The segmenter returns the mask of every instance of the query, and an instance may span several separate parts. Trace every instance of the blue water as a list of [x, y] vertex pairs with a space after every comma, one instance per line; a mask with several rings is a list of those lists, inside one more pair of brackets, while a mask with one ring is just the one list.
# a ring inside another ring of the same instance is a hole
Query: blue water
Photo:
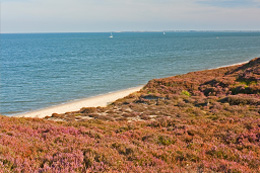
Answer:
[[260, 55], [260, 32], [168, 32], [164, 35], [158, 31], [153, 33], [114, 33], [114, 39], [109, 38], [110, 33], [76, 33], [30, 34], [0, 34], [1, 48], [1, 66], [0, 70], [1, 78], [0, 86], [1, 90], [0, 106], [0, 113], [6, 115], [24, 112], [68, 101], [87, 97], [136, 86], [140, 84], [144, 84], [151, 79], [164, 77], [186, 73], [192, 71], [214, 68], [221, 66], [237, 63], [249, 60]]

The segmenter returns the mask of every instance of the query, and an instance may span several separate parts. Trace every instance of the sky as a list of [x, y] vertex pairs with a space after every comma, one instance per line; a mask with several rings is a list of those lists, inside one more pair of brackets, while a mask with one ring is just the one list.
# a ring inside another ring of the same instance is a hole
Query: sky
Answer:
[[153, 31], [176, 30], [260, 30], [260, 0], [1, 0], [1, 26], [0, 28], [2, 33], [17, 33], [52, 32], [105, 32], [128, 31]]

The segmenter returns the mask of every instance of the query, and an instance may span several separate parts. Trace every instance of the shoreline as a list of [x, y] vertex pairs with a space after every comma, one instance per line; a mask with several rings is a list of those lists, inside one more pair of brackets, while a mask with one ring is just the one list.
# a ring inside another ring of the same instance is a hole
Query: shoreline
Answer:
[[[81, 99], [77, 99], [72, 101], [65, 102], [60, 104], [50, 106], [43, 108], [38, 109], [22, 113], [19, 113], [10, 115], [10, 117], [22, 117], [39, 118], [43, 118], [47, 116], [51, 116], [53, 112], [54, 113], [58, 113], [61, 114], [61, 113], [77, 111], [81, 109], [83, 107], [97, 107], [99, 106], [104, 107], [108, 105], [108, 104], [126, 96], [127, 96], [132, 93], [138, 91], [144, 87], [144, 85], [139, 86], [130, 88], [106, 93]], [[202, 71], [206, 70], [210, 70], [228, 67], [239, 65], [241, 65], [249, 62], [250, 60], [246, 61], [245, 61], [233, 64], [221, 66], [216, 68], [209, 69], [205, 69]]]
[[220, 66], [220, 67], [210, 69], [208, 70], [218, 69], [222, 68], [235, 66], [240, 65], [242, 65], [248, 63], [250, 60], [246, 61], [245, 61], [233, 64]]
[[116, 91], [103, 94], [99, 95], [81, 99], [76, 100], [67, 102], [60, 104], [47, 107], [27, 112], [10, 115], [10, 117], [22, 117], [39, 118], [43, 118], [47, 116], [51, 116], [54, 113], [59, 113], [59, 114], [67, 112], [77, 111], [81, 109], [83, 107], [97, 107], [99, 106], [104, 107], [118, 99], [125, 97], [132, 93], [136, 92], [140, 90], [145, 86], [144, 85]]

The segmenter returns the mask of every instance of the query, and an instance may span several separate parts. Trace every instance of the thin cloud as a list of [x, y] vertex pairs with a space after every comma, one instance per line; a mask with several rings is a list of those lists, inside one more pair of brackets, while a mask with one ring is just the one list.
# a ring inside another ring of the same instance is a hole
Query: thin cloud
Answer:
[[258, 0], [199, 0], [201, 1], [197, 1], [197, 3], [206, 5], [219, 7], [230, 8], [235, 8], [239, 7], [248, 8], [259, 8], [260, 4], [260, 1]]
[[96, 31], [129, 30], [177, 30], [182, 29], [186, 30], [193, 29], [206, 30], [217, 29], [221, 30], [232, 29], [260, 30], [260, 18], [259, 20], [260, 12], [259, 8], [260, 0], [187, 0], [97, 0], [10, 0], [1, 0], [1, 28], [2, 32], [49, 32]]

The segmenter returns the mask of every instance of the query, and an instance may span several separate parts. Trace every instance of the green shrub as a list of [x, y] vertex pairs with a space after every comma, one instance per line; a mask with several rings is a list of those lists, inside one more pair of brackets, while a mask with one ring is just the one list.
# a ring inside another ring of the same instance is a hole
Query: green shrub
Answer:
[[189, 97], [192, 95], [186, 90], [182, 90], [181, 94], [185, 95]]

